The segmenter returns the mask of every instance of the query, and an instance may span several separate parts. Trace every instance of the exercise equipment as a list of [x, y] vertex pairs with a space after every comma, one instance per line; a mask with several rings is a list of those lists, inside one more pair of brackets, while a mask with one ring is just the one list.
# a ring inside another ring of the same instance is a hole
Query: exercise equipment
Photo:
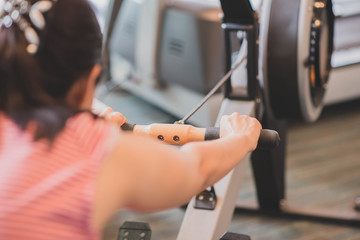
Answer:
[[[131, 124], [125, 123], [121, 128], [126, 131], [130, 131], [138, 135], [149, 136], [171, 145], [178, 145], [180, 146], [190, 142], [203, 141], [214, 140], [220, 138], [220, 129], [215, 127], [211, 128], [198, 128], [190, 125], [178, 124], [159, 124], [141, 125]], [[278, 146], [280, 138], [277, 132], [272, 130], [265, 130], [261, 130], [261, 131], [258, 143], [258, 148], [263, 149], [272, 149]]]
[[148, 223], [142, 222], [134, 222], [126, 221], [119, 229], [119, 231], [117, 239], [120, 240], [150, 240], [152, 232], [150, 227]]
[[[228, 239], [231, 235], [235, 238], [235, 234], [226, 233], [232, 217], [246, 164], [250, 158], [250, 153], [241, 163], [224, 178], [212, 187], [210, 191], [206, 190], [199, 195], [193, 198], [188, 205], [180, 231], [178, 235], [178, 239], [220, 239], [223, 235], [223, 239]], [[246, 21], [244, 22], [237, 16], [233, 19], [240, 20], [234, 23], [228, 21], [225, 13], [223, 29], [225, 35], [228, 35], [228, 41], [231, 41], [231, 34], [241, 31], [246, 32], [247, 50], [248, 53], [246, 59], [250, 63], [247, 64], [249, 71], [245, 81], [247, 86], [244, 92], [239, 93], [233, 91], [232, 85], [232, 81], [227, 81], [225, 97], [222, 102], [216, 125], [218, 126], [221, 116], [235, 112], [238, 112], [243, 115], [247, 115], [261, 118], [263, 109], [262, 107], [261, 92], [260, 86], [257, 82], [257, 49], [258, 29], [256, 16], [255, 12], [251, 9], [248, 1], [239, 1], [241, 5], [246, 7], [247, 13]], [[230, 70], [232, 63], [231, 49], [229, 47], [226, 59], [228, 70]], [[222, 4], [228, 7], [229, 0]], [[159, 133], [155, 135], [159, 138]], [[172, 139], [176, 136], [171, 135]], [[201, 220], [202, 224], [198, 224]], [[184, 127], [184, 125], [179, 126]]]
[[[216, 16], [221, 13], [221, 8], [217, 1], [153, 0], [149, 1], [121, 0], [111, 0], [109, 5], [108, 18], [105, 27], [105, 42], [109, 43], [108, 33], [113, 32], [110, 47], [113, 68], [111, 73], [113, 80], [123, 88], [141, 97], [175, 116], [183, 116], [187, 111], [184, 106], [196, 104], [223, 74], [224, 65], [222, 58], [224, 50], [222, 42], [223, 40], [220, 28], [221, 20]], [[286, 119], [291, 117], [302, 118], [306, 121], [313, 122], [318, 118], [324, 105], [360, 97], [360, 89], [352, 87], [358, 83], [357, 77], [360, 72], [359, 57], [360, 42], [354, 29], [358, 28], [356, 22], [360, 21], [356, 11], [358, 5], [357, 1], [345, 1], [335, 0], [334, 7], [336, 16], [335, 23], [330, 9], [331, 1], [285, 1], [281, 0], [267, 1], [254, 1], [260, 15], [260, 65], [259, 78], [265, 90], [267, 109], [277, 118]], [[193, 124], [212, 126], [216, 118], [217, 110], [221, 103], [221, 93], [214, 98], [191, 120]], [[333, 38], [335, 46], [331, 60], [330, 58]], [[311, 54], [315, 59], [312, 65], [309, 61]], [[315, 26], [315, 22], [320, 22], [320, 26]], [[316, 33], [312, 40], [311, 32]], [[329, 76], [330, 61], [332, 69]], [[326, 8], [320, 7], [325, 3]], [[332, 30], [334, 24], [335, 34]]]
[[[286, 121], [278, 120], [301, 115], [305, 121], [312, 122], [318, 118], [324, 105], [328, 83], [327, 79], [330, 69], [330, 61], [332, 49], [333, 15], [331, 1], [286, 1], [272, 0], [263, 2], [263, 9], [260, 21], [260, 83], [264, 90], [266, 109], [269, 114], [265, 116], [263, 126], [277, 130], [281, 137], [282, 141], [286, 141]], [[252, 164], [257, 192], [258, 203], [238, 203], [237, 212], [261, 214], [298, 219], [303, 219], [357, 226], [360, 226], [360, 218], [354, 211], [342, 212], [330, 209], [308, 208], [293, 205], [285, 199], [285, 145], [280, 145], [275, 152], [269, 154], [261, 151], [255, 151], [252, 156]], [[350, 67], [332, 69], [330, 75], [342, 71], [359, 69], [359, 65]], [[298, 12], [292, 12], [296, 8]], [[281, 100], [282, 104], [276, 104]], [[280, 29], [279, 25], [285, 27]]]
[[359, 82], [358, 77], [360, 73], [360, 39], [359, 32], [360, 24], [359, 26], [360, 18], [360, 6], [359, 1], [353, 0], [343, 1], [345, 0], [333, 0], [335, 18], [334, 35], [334, 51], [332, 59], [332, 65], [333, 69], [331, 72], [328, 84], [328, 90], [324, 100], [325, 104], [331, 104], [359, 98], [360, 94], [360, 89], [353, 86], [357, 86]]
[[[285, 152], [287, 123], [282, 119], [300, 117], [309, 122], [315, 121], [319, 116], [326, 100], [327, 88], [331, 81], [327, 83], [327, 76], [330, 69], [330, 59], [332, 51], [332, 39], [333, 18], [331, 1], [301, 0], [265, 0], [256, 14], [248, 0], [222, 1], [224, 13], [223, 23], [216, 20], [205, 26], [222, 26], [225, 41], [221, 41], [226, 58], [225, 69], [230, 71], [235, 55], [246, 60], [241, 72], [247, 81], [239, 90], [234, 85], [234, 81], [228, 81], [223, 98], [221, 93], [216, 101], [221, 103], [220, 112], [215, 105], [205, 107], [206, 111], [191, 120], [194, 124], [207, 127], [214, 125], [214, 112], [219, 116], [216, 121], [217, 125], [221, 115], [235, 112], [257, 117], [262, 120], [263, 127], [278, 130], [282, 141], [275, 151], [256, 150], [251, 156], [258, 200], [258, 204], [238, 205], [236, 212], [264, 213], [273, 215], [340, 223], [358, 226], [360, 221], [352, 212], [340, 215], [328, 209], [324, 210], [304, 209], [299, 206], [292, 206], [285, 200]], [[198, 26], [202, 19], [209, 20], [203, 12], [205, 8], [199, 3], [192, 9], [182, 1], [173, 1], [173, 5], [167, 7], [164, 1], [152, 1], [151, 15], [156, 17], [150, 21], [137, 18], [144, 7], [141, 2], [128, 0], [123, 2], [117, 25], [111, 44], [112, 76], [121, 86], [178, 117], [184, 116], [189, 106], [193, 106], [202, 99], [210, 81], [199, 77], [200, 84], [194, 87], [187, 85], [179, 86], [180, 82], [169, 80], [162, 78], [159, 70], [161, 57], [165, 63], [173, 61], [173, 66], [182, 67], [184, 73], [190, 68], [200, 71], [206, 69], [204, 59], [204, 51], [200, 51], [200, 56], [196, 64], [192, 61], [188, 69], [174, 60], [186, 62], [185, 54], [187, 43], [193, 44], [203, 38], [187, 38], [190, 33], [184, 34], [185, 28], [180, 31], [172, 31], [171, 26], [159, 23], [169, 21], [179, 24], [180, 19]], [[199, 198], [194, 198], [189, 204], [177, 239], [218, 239], [227, 229], [235, 207], [245, 165], [250, 155], [232, 172], [203, 195], [203, 209], [192, 206], [199, 206]], [[277, 39], [282, 42], [281, 29], [275, 27], [278, 22], [289, 23], [284, 31], [288, 52], [279, 50], [283, 57], [270, 49], [270, 45], [278, 48], [283, 47], [272, 40]], [[128, 47], [120, 46], [116, 31], [124, 33], [126, 29], [130, 31], [127, 39], [123, 39], [122, 43], [128, 42]], [[137, 34], [144, 28], [148, 28], [156, 29], [146, 38], [140, 38]], [[278, 63], [281, 58], [288, 59], [289, 70]], [[216, 62], [217, 54], [211, 54], [212, 58], [212, 65], [217, 66]], [[278, 77], [277, 72], [283, 72], [287, 78], [273, 79]], [[276, 89], [282, 97], [281, 103], [272, 89]], [[282, 5], [289, 7], [291, 15], [280, 6]], [[118, 72], [121, 67], [129, 68], [127, 72]], [[289, 80], [285, 84], [288, 88], [281, 87], [281, 81]], [[163, 35], [165, 25], [169, 28], [167, 34]], [[123, 60], [126, 53], [131, 61]], [[290, 97], [291, 101], [287, 102], [288, 93], [293, 93]], [[206, 54], [213, 53], [210, 46]], [[177, 32], [184, 38], [178, 40]], [[192, 33], [199, 31], [190, 27]], [[142, 48], [136, 48], [138, 44], [142, 44]], [[335, 73], [339, 72], [341, 68], [336, 68]], [[122, 81], [124, 75], [128, 80]], [[216, 6], [211, 12], [216, 12]], [[202, 221], [202, 227], [197, 223]], [[246, 50], [244, 55], [241, 49]], [[170, 54], [174, 59], [169, 58]]]
[[[224, 67], [220, 21], [217, 16], [222, 12], [217, 1], [206, 2], [198, 0], [192, 1], [167, 1], [163, 0], [141, 1], [125, 0], [122, 4], [110, 43], [111, 57], [112, 66], [118, 67], [112, 69], [113, 81], [119, 83], [121, 87], [133, 93], [176, 116], [184, 116], [188, 111], [188, 106], [193, 106], [203, 98], [204, 93], [208, 92], [223, 75]], [[214, 126], [223, 95], [219, 93], [210, 99], [205, 106], [191, 120], [191, 124], [206, 126]], [[130, 81], [122, 81], [122, 76], [129, 77]], [[120, 68], [129, 70], [120, 72], [118, 66], [123, 66]], [[142, 11], [148, 12], [152, 14], [142, 14]]]
[[[127, 221], [120, 227], [118, 236], [117, 240], [150, 240], [152, 231], [148, 223], [140, 222], [129, 222]], [[251, 240], [249, 236], [235, 233], [227, 232], [219, 239], [222, 240]]]
[[310, 122], [317, 120], [323, 107], [323, 100], [327, 85], [329, 74], [331, 67], [331, 59], [333, 47], [333, 28], [334, 16], [332, 10], [332, 4], [331, 0], [312, 0], [292, 1], [273, 0], [269, 1], [264, 1], [264, 9], [272, 9], [262, 16], [260, 27], [262, 27], [261, 33], [263, 74], [263, 81], [266, 99], [272, 113], [277, 119], [283, 119], [303, 117], [304, 120]]

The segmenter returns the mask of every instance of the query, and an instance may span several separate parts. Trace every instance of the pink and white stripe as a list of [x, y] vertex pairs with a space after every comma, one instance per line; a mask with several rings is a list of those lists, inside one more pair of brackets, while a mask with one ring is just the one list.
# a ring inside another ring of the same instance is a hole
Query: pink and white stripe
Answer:
[[95, 120], [90, 114], [82, 113], [73, 118], [68, 120], [65, 128], [58, 136], [50, 149], [45, 139], [34, 143], [31, 136], [28, 132], [23, 132], [10, 120], [0, 113], [0, 239], [12, 240], [49, 239], [100, 239], [100, 234], [92, 229], [89, 223], [96, 175], [108, 148], [107, 143], [113, 127], [100, 119]]

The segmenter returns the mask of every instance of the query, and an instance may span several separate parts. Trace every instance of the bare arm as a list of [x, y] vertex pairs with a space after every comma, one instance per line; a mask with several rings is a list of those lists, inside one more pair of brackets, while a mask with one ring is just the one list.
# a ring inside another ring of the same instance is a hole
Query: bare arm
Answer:
[[97, 183], [97, 190], [95, 198], [94, 223], [97, 227], [101, 227], [106, 219], [119, 209], [128, 207], [144, 211], [164, 209], [181, 205], [187, 202], [195, 195], [219, 180], [241, 161], [248, 152], [255, 150], [261, 127], [257, 120], [236, 114], [229, 117], [224, 117], [221, 122], [221, 139], [207, 142], [190, 143], [180, 148], [172, 147], [151, 139], [127, 134], [123, 135], [114, 150], [104, 164]]

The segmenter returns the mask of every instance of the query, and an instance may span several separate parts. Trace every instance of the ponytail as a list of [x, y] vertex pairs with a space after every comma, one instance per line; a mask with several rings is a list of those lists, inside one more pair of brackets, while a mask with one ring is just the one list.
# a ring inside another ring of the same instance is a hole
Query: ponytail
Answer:
[[[37, 51], [32, 55], [28, 50], [29, 41], [20, 27], [16, 23], [7, 28], [2, 24], [0, 30], [0, 111], [9, 117], [24, 130], [30, 121], [36, 122], [38, 128], [35, 139], [44, 138], [52, 139], [64, 127], [66, 119], [80, 111], [66, 105], [65, 99], [73, 84], [92, 69], [94, 65], [100, 61], [101, 53], [102, 35], [96, 17], [87, 0], [57, 0], [56, 4], [44, 15], [46, 26], [42, 31], [33, 26], [40, 39]], [[33, 0], [28, 4], [33, 4], [39, 1]], [[26, 15], [28, 22], [32, 22]]]

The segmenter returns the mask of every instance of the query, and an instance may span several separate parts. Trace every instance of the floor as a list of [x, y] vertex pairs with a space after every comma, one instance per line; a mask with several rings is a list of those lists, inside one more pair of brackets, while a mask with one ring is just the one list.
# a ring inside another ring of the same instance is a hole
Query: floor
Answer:
[[[341, 211], [360, 216], [360, 212], [353, 211], [353, 201], [356, 196], [360, 196], [360, 99], [350, 102], [326, 107], [319, 121], [313, 124], [307, 124], [293, 121], [289, 123], [287, 154], [287, 169], [286, 173], [287, 185], [287, 201], [297, 206]], [[346, 239], [351, 240], [360, 239], [360, 229], [341, 225], [326, 224], [302, 220], [292, 220], [281, 218], [268, 217], [249, 214], [235, 214], [229, 231], [251, 235], [252, 240], [270, 240], [274, 239], [281, 240], [296, 239], [311, 240], [315, 239], [338, 240]], [[103, 234], [103, 240], [117, 240], [117, 233], [120, 225], [125, 221], [138, 221], [148, 222], [152, 228], [152, 240], [175, 240], [185, 211], [181, 208], [155, 213], [147, 213], [143, 214], [120, 210], [108, 224]], [[101, 99], [116, 110], [122, 112], [128, 119], [139, 124], [146, 124], [156, 122], [163, 122], [170, 123], [177, 119], [134, 96], [118, 89], [114, 89], [110, 94], [102, 95]], [[251, 170], [248, 169], [239, 198], [248, 200], [255, 201], [255, 190]]]

